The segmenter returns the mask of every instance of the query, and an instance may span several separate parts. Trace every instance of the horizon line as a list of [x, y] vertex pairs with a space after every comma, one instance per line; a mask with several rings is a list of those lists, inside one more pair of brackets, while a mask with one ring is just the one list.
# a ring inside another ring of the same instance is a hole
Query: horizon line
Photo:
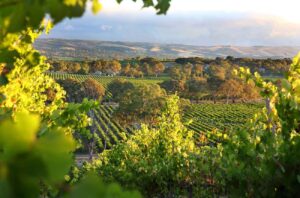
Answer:
[[76, 38], [55, 38], [51, 37], [49, 38], [45, 37], [41, 37], [36, 40], [60, 40], [79, 41], [87, 41], [106, 42], [112, 42], [129, 43], [148, 44], [168, 45], [180, 45], [184, 46], [203, 47], [299, 47], [300, 49], [300, 45], [230, 45], [226, 44], [210, 45], [197, 45], [178, 43], [167, 43], [159, 42], [141, 41], [126, 41], [116, 40], [118, 41], [110, 40], [91, 39], [86, 39], [80, 38], [82, 39]]

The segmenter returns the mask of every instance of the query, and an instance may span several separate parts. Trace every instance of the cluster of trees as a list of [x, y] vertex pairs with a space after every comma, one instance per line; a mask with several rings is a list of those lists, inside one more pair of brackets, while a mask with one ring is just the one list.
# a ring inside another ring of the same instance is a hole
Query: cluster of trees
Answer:
[[[142, 84], [135, 86], [130, 82], [126, 80], [122, 79], [117, 79], [108, 84], [108, 90], [112, 95], [111, 99], [118, 103], [118, 107], [114, 113], [114, 118], [120, 123], [124, 125], [129, 125], [134, 127], [139, 128], [141, 123], [147, 124], [154, 127], [157, 122], [159, 117], [164, 110], [165, 105], [168, 97], [166, 91], [156, 84]], [[181, 112], [187, 109], [190, 105], [189, 100], [181, 99], [179, 101], [179, 108]]]
[[102, 84], [101, 84], [97, 81], [91, 78], [87, 78], [82, 84], [79, 80], [72, 78], [67, 78], [69, 79], [61, 80], [57, 80], [57, 81], [60, 85], [66, 92], [66, 101], [72, 103], [81, 103], [85, 97], [86, 98], [92, 100], [100, 101], [103, 97], [105, 94], [105, 89]]
[[120, 102], [120, 101], [123, 97], [123, 95], [127, 93], [130, 90], [134, 89], [134, 84], [124, 79], [115, 79], [108, 85], [108, 89], [112, 95], [112, 100], [116, 102]]
[[[119, 75], [138, 78], [146, 76], [157, 76], [163, 73], [169, 73], [172, 78], [188, 79], [191, 75], [194, 77], [205, 77], [205, 72], [211, 67], [218, 65], [222, 67], [225, 65], [231, 65], [236, 67], [241, 65], [249, 68], [251, 72], [259, 72], [266, 76], [281, 76], [286, 73], [291, 63], [291, 60], [287, 58], [283, 59], [263, 59], [241, 58], [236, 58], [229, 56], [225, 58], [218, 57], [214, 59], [209, 59], [197, 57], [191, 58], [181, 58], [175, 59], [172, 67], [166, 68], [163, 62], [154, 58], [149, 57], [143, 58], [132, 58], [119, 61], [117, 60], [101, 60], [77, 62], [78, 61], [48, 61], [51, 65], [50, 71], [84, 74], [94, 73], [108, 75]], [[175, 66], [175, 69], [171, 68]]]
[[140, 123], [155, 124], [158, 118], [162, 111], [167, 95], [164, 89], [160, 88], [160, 86], [155, 84], [142, 84], [135, 86], [130, 82], [126, 80], [122, 79], [117, 79], [108, 84], [108, 89], [112, 95], [111, 99], [119, 104], [119, 105], [114, 114], [114, 118], [120, 123], [124, 125], [129, 125], [139, 127]]
[[165, 90], [160, 88], [160, 86], [155, 84], [143, 84], [138, 86], [137, 86], [132, 89], [130, 89], [123, 94], [119, 101], [119, 106], [115, 112], [115, 117], [120, 123], [125, 124], [135, 125], [136, 126], [141, 124], [139, 123], [146, 123], [150, 125], [154, 125], [157, 121], [157, 119], [161, 113], [163, 107], [167, 96]]
[[205, 84], [206, 79], [204, 75], [204, 66], [199, 64], [197, 64], [193, 65], [189, 63], [182, 66], [175, 66], [169, 69], [169, 72], [171, 79], [164, 82], [160, 85], [168, 91], [172, 93], [179, 92], [177, 93], [192, 92], [196, 92], [204, 90], [202, 84], [204, 83]]
[[288, 71], [289, 67], [292, 62], [292, 60], [288, 58], [280, 59], [273, 59], [269, 58], [265, 59], [245, 58], [237, 58], [230, 56], [225, 57], [227, 58], [218, 57], [214, 59], [203, 58], [199, 57], [183, 58], [179, 58], [174, 61], [177, 63], [183, 65], [188, 63], [197, 64], [202, 64], [207, 66], [211, 64], [219, 64], [223, 62], [227, 62], [228, 64], [237, 65], [250, 68], [251, 73], [252, 72], [259, 72], [263, 75], [278, 75], [282, 76], [284, 73]]
[[112, 75], [118, 74], [119, 73], [121, 69], [121, 65], [119, 61], [115, 60], [109, 61], [100, 60], [98, 61], [89, 61], [91, 62], [86, 61], [82, 62], [70, 61], [49, 61], [49, 62], [51, 66], [50, 71], [60, 72], [73, 73], [83, 74], [96, 73]]
[[154, 76], [159, 77], [157, 76], [161, 74], [164, 72], [165, 68], [164, 64], [160, 62], [155, 63], [151, 64], [144, 62], [146, 63], [140, 64], [136, 64], [130, 65], [130, 63], [127, 63], [123, 68], [122, 67], [121, 74], [125, 76], [135, 77]]
[[138, 78], [146, 76], [157, 76], [164, 72], [165, 68], [164, 64], [156, 59], [150, 58], [145, 58], [143, 59], [136, 59], [119, 61], [117, 60], [106, 60], [86, 61], [82, 62], [72, 61], [49, 61], [51, 66], [50, 71], [61, 72], [72, 73], [83, 74], [87, 74], [91, 73], [93, 74], [118, 75], [116, 74], [130, 77], [134, 77]]
[[[203, 98], [205, 95], [205, 98], [209, 97], [214, 99], [215, 101], [217, 97], [226, 98], [227, 104], [230, 99], [234, 100], [237, 99], [250, 100], [259, 98], [258, 90], [251, 83], [247, 84], [236, 78], [232, 73], [233, 69], [238, 68], [238, 66], [234, 64], [230, 64], [226, 61], [221, 61], [218, 63], [213, 63], [208, 66], [198, 63], [193, 64], [187, 63], [182, 66], [176, 66], [169, 69], [169, 73], [172, 79], [164, 81], [160, 84], [162, 88], [166, 89], [168, 92], [173, 93], [177, 92], [181, 96], [186, 98], [195, 99]], [[183, 62], [182, 60], [177, 62]]]

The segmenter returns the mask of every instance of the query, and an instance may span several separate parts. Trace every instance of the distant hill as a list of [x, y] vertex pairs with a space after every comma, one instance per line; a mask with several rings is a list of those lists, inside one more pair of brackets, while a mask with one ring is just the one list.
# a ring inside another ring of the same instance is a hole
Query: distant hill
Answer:
[[120, 59], [140, 56], [141, 57], [145, 57], [147, 56], [161, 58], [195, 57], [203, 57], [210, 58], [231, 56], [236, 57], [261, 58], [290, 58], [296, 55], [300, 50], [300, 46], [293, 47], [291, 46], [278, 46], [274, 47], [266, 46], [254, 46], [250, 47], [236, 46], [195, 46], [175, 44], [138, 43], [130, 42], [119, 42], [103, 41], [81, 40], [52, 39], [40, 39], [35, 43], [35, 47], [48, 57], [56, 59], [76, 59], [80, 60], [88, 58], [89, 59], [109, 59], [116, 58]]

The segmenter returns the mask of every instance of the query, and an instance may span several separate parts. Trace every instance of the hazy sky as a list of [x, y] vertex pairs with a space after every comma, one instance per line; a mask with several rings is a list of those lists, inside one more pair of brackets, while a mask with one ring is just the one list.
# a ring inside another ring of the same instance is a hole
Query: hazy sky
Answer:
[[66, 20], [62, 22], [54, 28], [48, 37], [59, 38], [97, 40], [145, 42], [166, 43], [173, 43], [199, 45], [244, 45], [248, 46], [257, 45], [285, 45], [300, 46], [300, 0], [172, 0], [171, 7], [167, 15], [157, 16], [153, 8], [142, 9], [141, 0], [137, 0], [139, 3], [133, 3], [132, 0], [125, 0], [119, 5], [113, 0], [101, 0], [103, 7], [102, 11], [98, 15], [94, 15], [88, 10], [84, 16], [78, 19]]

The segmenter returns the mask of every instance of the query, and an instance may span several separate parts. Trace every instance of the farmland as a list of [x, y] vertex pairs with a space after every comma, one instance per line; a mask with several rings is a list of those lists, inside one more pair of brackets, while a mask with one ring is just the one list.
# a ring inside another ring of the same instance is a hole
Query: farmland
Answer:
[[194, 104], [189, 110], [185, 112], [183, 117], [183, 121], [188, 122], [189, 120], [193, 121], [187, 127], [195, 132], [195, 136], [197, 140], [200, 136], [200, 135], [204, 133], [208, 133], [213, 130], [218, 129], [227, 132], [231, 130], [237, 129], [244, 126], [248, 120], [252, 118], [256, 112], [257, 112], [262, 108], [262, 104]]
[[[86, 79], [90, 78], [94, 79], [103, 85], [106, 90], [107, 88], [107, 87], [113, 80], [122, 78], [127, 80], [135, 85], [144, 84], [149, 84], [147, 83], [153, 84], [157, 84], [162, 82], [167, 79], [169, 78], [167, 77], [161, 77], [155, 78], [157, 77], [141, 78], [134, 78], [126, 77], [112, 76], [92, 75], [69, 74], [52, 72], [47, 72], [48, 75], [57, 80], [64, 80], [69, 78], [73, 78], [81, 82], [85, 81]], [[109, 98], [111, 95], [111, 93], [107, 91], [105, 95]]]
[[[184, 113], [183, 117], [183, 121], [186, 123], [191, 120], [191, 124], [186, 124], [189, 129], [195, 131], [194, 136], [196, 141], [198, 141], [202, 134], [209, 133], [213, 130], [216, 129], [227, 131], [234, 129], [237, 129], [244, 126], [249, 119], [252, 118], [254, 113], [259, 111], [259, 109], [263, 106], [259, 104], [195, 104], [189, 110]], [[96, 119], [93, 121], [97, 128], [97, 132], [101, 140], [98, 141], [98, 146], [101, 150], [110, 148], [115, 144], [124, 139], [132, 134], [134, 130], [130, 128], [126, 128], [117, 123], [112, 116], [114, 109], [112, 106], [102, 105], [95, 111]], [[214, 139], [210, 139], [211, 143], [216, 141]]]
[[[237, 129], [244, 126], [247, 122], [257, 112], [262, 108], [262, 104], [221, 104], [204, 103], [200, 104], [192, 104], [191, 108], [185, 111], [182, 117], [183, 122], [186, 123], [187, 127], [195, 132], [195, 140], [198, 141], [202, 134], [209, 133], [213, 130], [216, 129], [223, 131], [227, 131]], [[113, 118], [114, 107], [107, 105], [101, 105], [98, 109], [94, 110], [96, 117], [94, 123], [97, 128], [97, 133], [101, 139], [97, 143], [100, 150], [109, 149], [115, 144], [129, 136], [133, 133], [134, 129], [122, 126], [117, 122]], [[95, 75], [62, 74], [53, 72], [48, 74], [55, 79], [61, 79], [74, 78], [82, 82], [90, 77], [96, 80], [106, 88], [107, 88], [108, 84], [114, 80], [120, 78], [125, 79], [131, 82], [135, 85], [146, 83], [155, 84], [162, 82], [165, 77], [154, 78], [143, 78], [115, 77]], [[107, 96], [111, 95], [108, 91]]]
[[116, 79], [123, 78], [121, 79], [125, 79], [134, 84], [139, 85], [137, 84], [147, 83], [151, 83], [156, 84], [162, 82], [167, 79], [169, 78], [167, 77], [155, 77], [135, 78], [127, 77], [111, 76], [93, 75], [89, 75], [71, 74], [61, 73], [51, 72], [46, 73], [53, 78], [57, 80], [61, 79], [63, 80], [69, 78], [73, 78], [78, 80], [82, 82], [88, 78], [92, 78], [96, 80], [100, 83], [106, 88], [109, 83]]
[[[196, 141], [198, 141], [202, 134], [208, 133], [215, 129], [218, 129], [227, 132], [231, 130], [237, 129], [245, 125], [248, 120], [253, 117], [254, 113], [258, 112], [262, 108], [262, 104], [219, 104], [206, 103], [202, 104], [192, 104], [190, 108], [184, 112], [182, 119], [189, 129], [194, 131]], [[96, 118], [94, 121], [99, 136], [102, 140], [98, 140], [98, 146], [100, 150], [109, 149], [115, 144], [129, 136], [133, 133], [134, 129], [122, 126], [114, 120], [112, 113], [113, 114], [115, 107], [107, 105], [101, 105], [98, 109], [94, 110]], [[95, 75], [62, 74], [58, 73], [47, 73], [55, 79], [62, 79], [73, 78], [82, 82], [90, 77], [96, 80], [106, 88], [107, 88], [108, 84], [114, 80], [119, 78], [126, 79], [136, 85], [147, 83], [157, 84], [163, 81], [165, 77], [153, 78], [140, 78], [118, 77], [114, 77]], [[108, 97], [111, 93], [107, 93]]]

